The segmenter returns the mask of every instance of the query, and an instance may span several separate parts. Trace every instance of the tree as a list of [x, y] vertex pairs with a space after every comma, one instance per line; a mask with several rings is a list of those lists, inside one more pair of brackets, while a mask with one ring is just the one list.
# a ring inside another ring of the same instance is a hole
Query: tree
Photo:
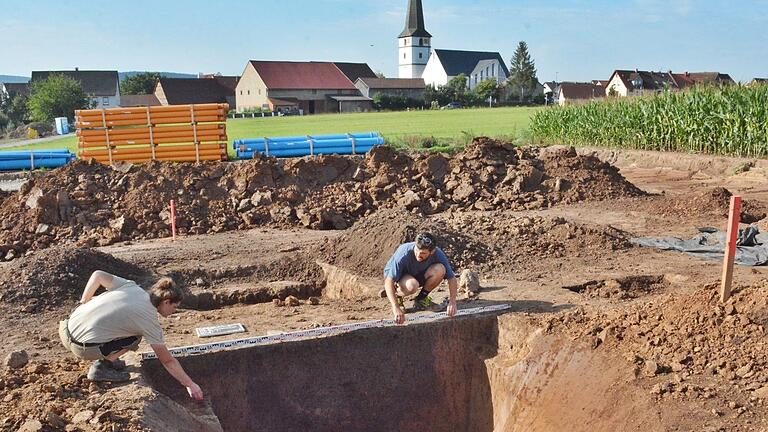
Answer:
[[379, 70], [378, 69], [375, 73], [376, 77], [382, 79], [386, 78], [383, 72]]
[[474, 90], [477, 95], [479, 99], [487, 103], [489, 98], [498, 99], [499, 91], [499, 87], [495, 79], [487, 79], [477, 84]]
[[13, 125], [19, 125], [27, 123], [29, 121], [28, 96], [21, 94], [17, 94], [3, 109], [3, 111]]
[[462, 73], [453, 78], [444, 86], [440, 89], [445, 91], [445, 95], [449, 98], [452, 103], [453, 101], [463, 103], [465, 100], [465, 95], [467, 92], [467, 77]]
[[145, 72], [124, 79], [120, 84], [120, 94], [125, 95], [152, 94], [158, 81], [159, 81], [161, 77], [159, 73], [155, 72]]
[[521, 102], [531, 95], [538, 83], [534, 61], [532, 60], [528, 51], [528, 47], [525, 41], [520, 41], [511, 62], [510, 71], [510, 75], [508, 79], [508, 85], [513, 95], [519, 94]]
[[44, 80], [31, 83], [31, 94], [27, 103], [32, 121], [49, 122], [57, 117], [66, 117], [73, 121], [75, 110], [90, 108], [90, 103], [79, 82], [72, 78], [59, 74], [53, 74]]

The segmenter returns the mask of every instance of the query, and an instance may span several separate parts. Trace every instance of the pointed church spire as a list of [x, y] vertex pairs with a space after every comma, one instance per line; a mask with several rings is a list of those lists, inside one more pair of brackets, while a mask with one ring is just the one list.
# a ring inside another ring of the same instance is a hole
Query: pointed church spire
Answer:
[[421, 0], [409, 0], [408, 15], [407, 13], [405, 28], [399, 36], [400, 38], [405, 37], [433, 37], [425, 30], [422, 4]]

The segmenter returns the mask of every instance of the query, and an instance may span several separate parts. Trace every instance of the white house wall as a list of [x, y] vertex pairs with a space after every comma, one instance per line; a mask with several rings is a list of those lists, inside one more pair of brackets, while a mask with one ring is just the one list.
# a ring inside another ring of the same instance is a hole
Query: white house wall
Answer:
[[448, 83], [449, 79], [437, 55], [433, 52], [430, 56], [422, 76], [426, 85], [431, 85], [438, 87]]
[[249, 109], [260, 108], [268, 104], [268, 90], [263, 80], [250, 62], [248, 62], [244, 71], [237, 85], [235, 90], [236, 108], [237, 112], [242, 112]]

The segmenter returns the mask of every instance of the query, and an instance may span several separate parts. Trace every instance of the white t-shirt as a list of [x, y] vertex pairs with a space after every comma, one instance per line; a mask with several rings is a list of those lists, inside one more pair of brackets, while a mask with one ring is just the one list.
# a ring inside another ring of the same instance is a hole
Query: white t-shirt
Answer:
[[76, 308], [70, 317], [68, 327], [72, 338], [81, 343], [103, 343], [118, 339], [134, 336], [143, 336], [149, 344], [164, 344], [163, 332], [159, 322], [157, 309], [152, 305], [148, 293], [133, 281], [113, 276], [113, 288], [102, 294], [94, 297], [88, 302]]

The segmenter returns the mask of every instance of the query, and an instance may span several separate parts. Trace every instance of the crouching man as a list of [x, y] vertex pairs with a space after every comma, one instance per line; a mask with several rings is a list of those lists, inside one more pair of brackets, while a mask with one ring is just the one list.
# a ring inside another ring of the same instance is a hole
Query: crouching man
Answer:
[[[119, 358], [129, 351], [136, 351], [142, 338], [146, 339], [162, 364], [171, 375], [186, 388], [191, 398], [199, 400], [203, 398], [202, 390], [186, 373], [178, 362], [170, 353], [165, 344], [163, 333], [157, 314], [167, 317], [175, 312], [183, 297], [183, 293], [170, 278], [161, 278], [148, 292], [132, 281], [101, 271], [95, 271], [87, 283], [78, 306], [68, 319], [59, 322], [59, 335], [64, 346], [80, 359], [95, 361], [86, 375], [90, 381], [128, 382], [130, 375], [124, 370], [125, 362]], [[97, 296], [93, 296], [99, 287], [104, 287], [107, 291]]]
[[458, 287], [458, 282], [447, 258], [443, 251], [437, 246], [435, 238], [430, 233], [420, 233], [413, 242], [405, 243], [399, 246], [387, 263], [384, 270], [384, 290], [391, 304], [395, 322], [402, 325], [405, 320], [404, 297], [418, 293], [414, 299], [412, 311], [430, 310], [439, 312], [444, 307], [433, 302], [430, 293], [444, 280], [448, 280], [449, 295], [446, 313], [450, 316], [454, 316], [457, 310], [456, 299]]

